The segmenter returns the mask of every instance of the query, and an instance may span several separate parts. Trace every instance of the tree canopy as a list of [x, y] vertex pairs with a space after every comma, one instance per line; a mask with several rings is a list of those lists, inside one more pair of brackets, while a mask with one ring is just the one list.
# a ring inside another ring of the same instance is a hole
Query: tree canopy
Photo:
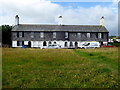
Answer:
[[3, 25], [1, 26], [2, 30], [2, 44], [4, 44], [11, 45], [12, 41], [11, 43], [11, 34], [12, 26], [8, 25]]

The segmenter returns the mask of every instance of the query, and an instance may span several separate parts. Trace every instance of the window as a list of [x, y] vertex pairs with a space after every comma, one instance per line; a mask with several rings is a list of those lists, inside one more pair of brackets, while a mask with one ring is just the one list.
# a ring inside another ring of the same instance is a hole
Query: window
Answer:
[[24, 32], [17, 32], [17, 37], [24, 37]]
[[90, 33], [87, 33], [87, 37], [90, 38]]
[[19, 32], [19, 37], [22, 37], [22, 32]]
[[21, 46], [24, 45], [24, 41], [17, 41], [17, 46]]
[[53, 38], [56, 38], [56, 32], [53, 32]]
[[65, 32], [65, 38], [68, 38], [68, 32]]
[[100, 33], [102, 34], [101, 38], [104, 38], [104, 33]]
[[64, 46], [67, 47], [68, 47], [68, 43], [66, 41]]
[[30, 34], [31, 38], [34, 38], [34, 32], [31, 32], [31, 36]]
[[81, 33], [77, 33], [78, 38], [80, 38], [81, 37]]
[[41, 39], [42, 38], [44, 38], [44, 32], [40, 32]]
[[85, 46], [87, 46], [91, 44], [86, 42], [82, 45]]
[[100, 33], [98, 33], [98, 38], [102, 38], [102, 34]]

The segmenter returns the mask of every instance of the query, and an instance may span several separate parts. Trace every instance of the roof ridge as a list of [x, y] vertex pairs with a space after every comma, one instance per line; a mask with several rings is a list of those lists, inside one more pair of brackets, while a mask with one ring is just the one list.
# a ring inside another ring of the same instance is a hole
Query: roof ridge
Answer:
[[65, 24], [61, 25], [53, 24], [18, 24], [21, 25], [43, 25], [56, 26], [102, 26], [100, 25], [69, 25]]

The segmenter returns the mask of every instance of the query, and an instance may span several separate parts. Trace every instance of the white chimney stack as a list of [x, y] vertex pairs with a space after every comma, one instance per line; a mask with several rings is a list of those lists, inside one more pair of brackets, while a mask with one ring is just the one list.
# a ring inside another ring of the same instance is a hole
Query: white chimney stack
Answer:
[[104, 23], [104, 17], [102, 16], [100, 20], [100, 24], [101, 26], [105, 26]]
[[19, 16], [17, 14], [15, 17], [15, 25], [19, 25]]
[[58, 25], [62, 25], [62, 21], [63, 21], [61, 14], [59, 17], [58, 15]]

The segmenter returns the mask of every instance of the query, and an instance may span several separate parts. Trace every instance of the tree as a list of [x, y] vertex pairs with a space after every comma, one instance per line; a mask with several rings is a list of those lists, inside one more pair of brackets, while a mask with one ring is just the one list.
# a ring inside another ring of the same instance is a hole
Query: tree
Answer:
[[12, 26], [6, 25], [2, 25], [2, 44], [6, 44], [11, 46], [12, 42], [11, 41], [11, 34]]

